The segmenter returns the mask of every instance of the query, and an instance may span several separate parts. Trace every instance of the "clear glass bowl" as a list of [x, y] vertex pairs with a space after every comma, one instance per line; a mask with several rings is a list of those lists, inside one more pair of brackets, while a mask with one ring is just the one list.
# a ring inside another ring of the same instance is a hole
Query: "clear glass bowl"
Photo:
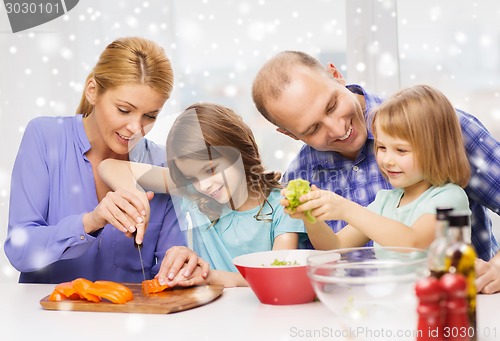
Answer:
[[338, 316], [353, 325], [366, 327], [387, 325], [394, 326], [395, 323], [404, 322], [411, 328], [415, 329], [417, 300], [414, 291], [416, 281], [427, 274], [427, 251], [413, 248], [385, 247], [364, 247], [360, 248], [340, 249], [334, 251], [308, 257], [308, 275], [319, 300]]

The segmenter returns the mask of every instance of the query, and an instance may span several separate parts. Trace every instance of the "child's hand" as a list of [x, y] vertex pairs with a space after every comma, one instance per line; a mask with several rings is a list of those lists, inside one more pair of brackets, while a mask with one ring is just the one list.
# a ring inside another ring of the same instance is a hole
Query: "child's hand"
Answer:
[[284, 197], [280, 200], [280, 204], [285, 208], [285, 212], [290, 213], [288, 212], [287, 212], [286, 207], [290, 206], [289, 205], [289, 201], [285, 198], [287, 198], [287, 192], [286, 188], [283, 188], [280, 192], [281, 196]]
[[287, 198], [287, 189], [285, 188], [280, 192], [283, 197], [280, 201], [280, 203], [284, 208], [284, 212], [290, 215], [292, 218], [297, 219], [306, 219], [304, 214], [302, 213], [299, 214], [296, 210], [293, 210], [293, 211], [287, 208], [290, 206], [290, 203]]
[[[282, 192], [286, 198], [287, 206], [285, 206], [286, 212], [292, 216], [295, 212], [296, 208], [301, 204], [300, 197], [304, 194], [309, 193], [311, 189], [309, 181], [300, 178], [289, 181], [284, 192]], [[304, 211], [304, 215], [309, 223], [315, 223], [316, 219], [312, 216], [310, 211]]]
[[[308, 210], [299, 211], [298, 208], [301, 205], [293, 207], [293, 209], [290, 209], [290, 203], [288, 199], [287, 198], [290, 194], [288, 190], [286, 188], [281, 190], [281, 195], [285, 198], [281, 199], [280, 203], [284, 208], [284, 212], [290, 215], [290, 217], [294, 218], [295, 219], [302, 219], [304, 222], [309, 223], [314, 223], [315, 219], [311, 212], [307, 211]], [[299, 199], [300, 203], [304, 202], [305, 201], [301, 200], [303, 196], [302, 195]], [[313, 185], [310, 189], [315, 188], [317, 191], [317, 187]]]
[[344, 207], [347, 200], [333, 192], [319, 189], [314, 185], [313, 185], [310, 192], [301, 196], [299, 200], [303, 203], [296, 208], [296, 214], [300, 214], [303, 216], [305, 212], [310, 210], [312, 216], [321, 221], [330, 220], [344, 220], [343, 215], [345, 212]]

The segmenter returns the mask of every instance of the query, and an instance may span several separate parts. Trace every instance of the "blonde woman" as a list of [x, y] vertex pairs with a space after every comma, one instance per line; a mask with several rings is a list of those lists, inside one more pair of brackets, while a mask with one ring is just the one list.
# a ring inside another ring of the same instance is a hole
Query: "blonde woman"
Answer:
[[[92, 280], [109, 280], [125, 282], [139, 282], [143, 280], [142, 268], [131, 235], [137, 231], [137, 241], [143, 244], [142, 253], [146, 278], [151, 278], [158, 272], [160, 262], [168, 248], [174, 245], [185, 245], [185, 239], [178, 226], [170, 195], [156, 195], [149, 204], [146, 194], [134, 198], [139, 206], [151, 208], [151, 215], [144, 209], [137, 221], [130, 219], [129, 193], [112, 191], [98, 176], [96, 168], [103, 159], [109, 158], [149, 163], [157, 165], [164, 165], [164, 150], [143, 137], [152, 127], [160, 111], [172, 92], [173, 74], [170, 62], [162, 48], [152, 41], [136, 37], [116, 39], [106, 47], [87, 79], [76, 115], [64, 117], [41, 117], [33, 119], [26, 128], [13, 169], [8, 234], [5, 244], [5, 252], [12, 265], [21, 272], [19, 282], [58, 283], [82, 277]], [[149, 221], [147, 233], [141, 225], [148, 217]]]

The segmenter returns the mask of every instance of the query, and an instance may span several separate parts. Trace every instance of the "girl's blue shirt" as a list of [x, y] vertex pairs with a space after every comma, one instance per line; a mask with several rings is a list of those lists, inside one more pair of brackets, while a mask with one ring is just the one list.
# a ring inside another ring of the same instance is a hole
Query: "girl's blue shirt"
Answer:
[[175, 198], [174, 202], [179, 199], [182, 211], [189, 214], [192, 224], [193, 249], [205, 260], [209, 263], [212, 269], [236, 272], [236, 267], [232, 264], [232, 259], [237, 256], [255, 252], [272, 250], [275, 238], [284, 233], [292, 232], [300, 234], [299, 239], [306, 239], [306, 231], [302, 220], [292, 218], [284, 212], [284, 208], [280, 204], [281, 197], [279, 189], [273, 189], [267, 199], [269, 204], [265, 204], [262, 214], [271, 213], [271, 215], [265, 217], [273, 221], [258, 221], [255, 217], [259, 210], [259, 206], [246, 211], [235, 211], [224, 206], [219, 220], [213, 225], [209, 218], [199, 210], [195, 202], [185, 198]]

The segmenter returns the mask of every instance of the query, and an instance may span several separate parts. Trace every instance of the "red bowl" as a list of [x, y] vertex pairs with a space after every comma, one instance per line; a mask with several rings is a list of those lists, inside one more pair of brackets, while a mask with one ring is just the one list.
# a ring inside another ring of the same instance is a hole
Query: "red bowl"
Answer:
[[[252, 289], [261, 303], [275, 305], [287, 305], [307, 303], [313, 301], [316, 296], [307, 273], [307, 258], [311, 255], [316, 254], [320, 251], [310, 250], [277, 250], [253, 253], [240, 256], [234, 258], [233, 263]], [[271, 265], [275, 260], [284, 261], [290, 263], [290, 265]]]

